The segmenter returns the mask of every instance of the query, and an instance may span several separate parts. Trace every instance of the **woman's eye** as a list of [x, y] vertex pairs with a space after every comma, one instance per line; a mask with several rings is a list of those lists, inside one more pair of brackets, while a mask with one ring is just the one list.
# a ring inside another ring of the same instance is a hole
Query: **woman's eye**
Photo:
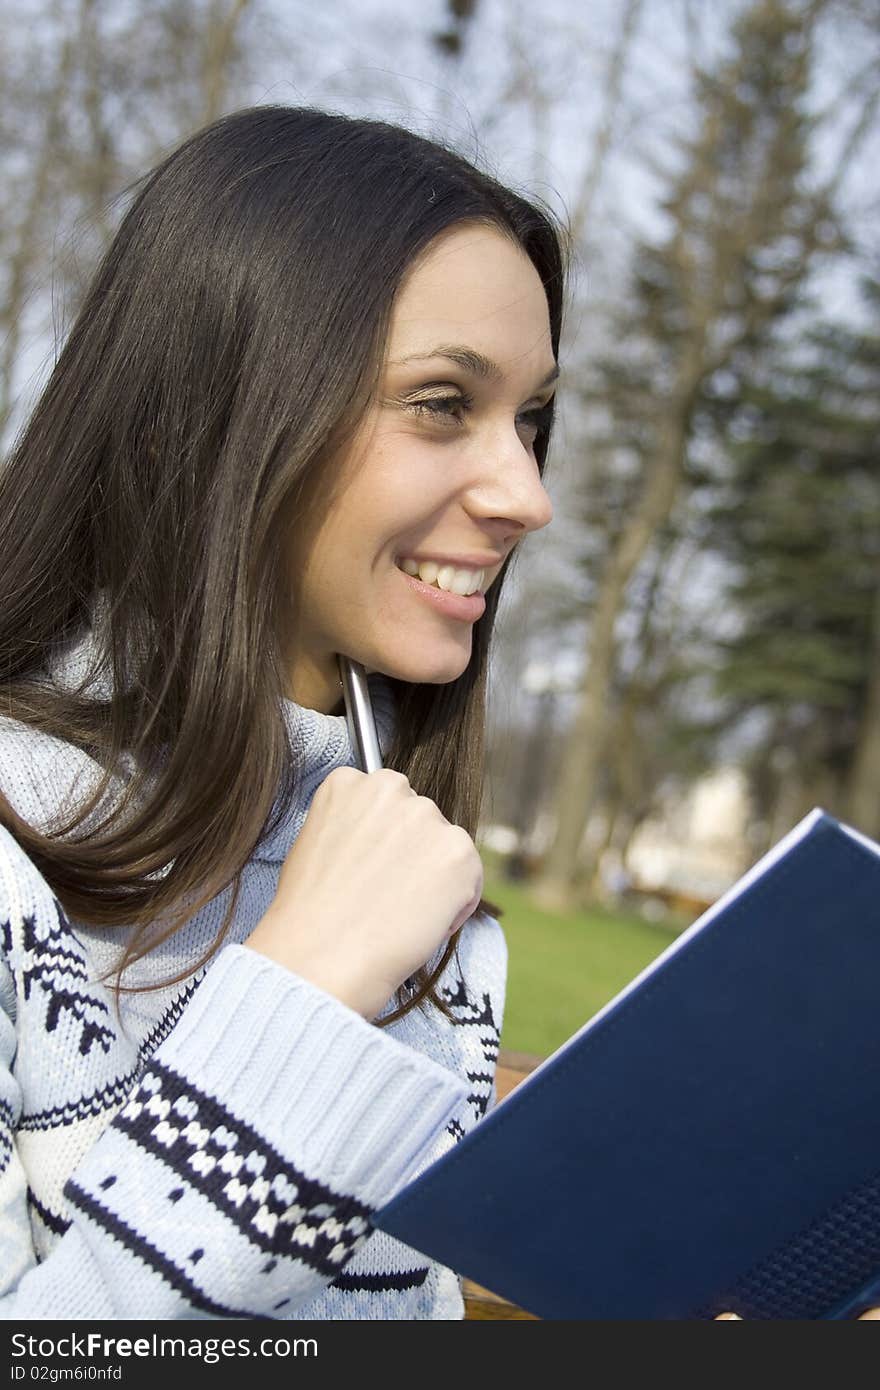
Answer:
[[530, 442], [533, 443], [539, 434], [549, 429], [553, 413], [553, 406], [551, 401], [541, 407], [520, 413], [517, 419], [518, 425], [526, 430], [531, 437]]
[[[435, 421], [461, 423], [473, 404], [473, 398], [469, 396], [451, 395], [433, 397], [420, 400], [406, 402], [407, 408]], [[552, 401], [540, 407], [521, 412], [516, 418], [517, 428], [528, 436], [531, 445], [538, 435], [549, 428], [553, 412]]]
[[460, 421], [472, 403], [472, 398], [456, 395], [455, 396], [435, 397], [414, 401], [407, 402], [407, 408], [424, 415], [435, 420], [442, 419]]

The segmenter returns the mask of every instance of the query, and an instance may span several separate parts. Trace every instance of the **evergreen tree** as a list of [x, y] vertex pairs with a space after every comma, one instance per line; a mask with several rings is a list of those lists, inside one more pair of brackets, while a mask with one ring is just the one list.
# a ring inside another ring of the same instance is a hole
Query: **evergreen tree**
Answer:
[[535, 898], [548, 908], [568, 906], [580, 874], [580, 844], [601, 778], [613, 707], [611, 696], [619, 662], [619, 619], [626, 609], [633, 577], [666, 543], [676, 506], [698, 473], [700, 438], [714, 411], [713, 392], [719, 377], [736, 378], [761, 352], [776, 325], [795, 308], [817, 252], [839, 245], [827, 190], [808, 186], [810, 119], [806, 111], [817, 18], [825, 6], [793, 0], [753, 0], [734, 25], [732, 52], [714, 70], [697, 74], [698, 131], [680, 149], [680, 164], [664, 204], [670, 230], [658, 243], [638, 247], [627, 311], [617, 319], [617, 351], [599, 365], [587, 397], [601, 423], [588, 439], [592, 477], [583, 506], [586, 560], [594, 585], [585, 682], [554, 796], [558, 826], [535, 889]]
[[[880, 365], [880, 332], [824, 325], [779, 359], [765, 363], [760, 379], [744, 387], [731, 427], [727, 458], [731, 475], [720, 488], [712, 514], [716, 543], [730, 563], [731, 577], [726, 602], [738, 621], [738, 632], [717, 644], [718, 690], [727, 699], [727, 721], [732, 724], [752, 715], [752, 766], [756, 800], [768, 823], [768, 838], [775, 838], [815, 803], [852, 819], [869, 834], [880, 836], [880, 768], [877, 764], [880, 716], [878, 661], [880, 657]], [[880, 282], [866, 285], [869, 302], [880, 312]]]

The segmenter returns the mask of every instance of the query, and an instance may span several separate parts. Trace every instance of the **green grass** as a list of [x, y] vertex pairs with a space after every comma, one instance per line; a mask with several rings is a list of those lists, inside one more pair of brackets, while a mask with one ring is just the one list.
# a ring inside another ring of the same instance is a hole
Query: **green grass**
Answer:
[[637, 916], [612, 913], [597, 908], [564, 916], [543, 911], [528, 903], [525, 887], [493, 873], [489, 855], [484, 852], [484, 895], [504, 908], [501, 922], [509, 948], [508, 984], [501, 1040], [501, 1048], [543, 1055], [553, 1052], [638, 973], [670, 944], [682, 923], [672, 928], [648, 923]]

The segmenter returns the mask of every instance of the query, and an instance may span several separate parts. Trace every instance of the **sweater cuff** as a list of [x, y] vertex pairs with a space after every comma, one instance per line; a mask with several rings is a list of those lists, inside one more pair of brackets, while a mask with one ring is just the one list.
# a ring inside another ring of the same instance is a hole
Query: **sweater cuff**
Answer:
[[370, 1023], [338, 999], [269, 958], [242, 944], [228, 944], [219, 952], [172, 1032], [154, 1053], [156, 1060], [186, 1075], [265, 1136], [282, 1153], [295, 1153], [298, 1167], [342, 1193], [355, 1193], [364, 1204], [378, 1208], [396, 1193], [425, 1158], [432, 1142], [467, 1094], [467, 1084], [442, 1065]]

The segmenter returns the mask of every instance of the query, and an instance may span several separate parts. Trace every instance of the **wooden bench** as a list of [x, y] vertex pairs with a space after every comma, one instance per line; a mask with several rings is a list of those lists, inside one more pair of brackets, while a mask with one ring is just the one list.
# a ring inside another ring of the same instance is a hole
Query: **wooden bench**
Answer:
[[[537, 1320], [534, 1315], [468, 1279], [463, 1279], [463, 1292], [465, 1307], [465, 1319], [496, 1320], [512, 1319]], [[499, 1053], [496, 1082], [498, 1102], [502, 1103], [504, 1099], [543, 1058], [535, 1055], [510, 1051], [502, 1049]]]

